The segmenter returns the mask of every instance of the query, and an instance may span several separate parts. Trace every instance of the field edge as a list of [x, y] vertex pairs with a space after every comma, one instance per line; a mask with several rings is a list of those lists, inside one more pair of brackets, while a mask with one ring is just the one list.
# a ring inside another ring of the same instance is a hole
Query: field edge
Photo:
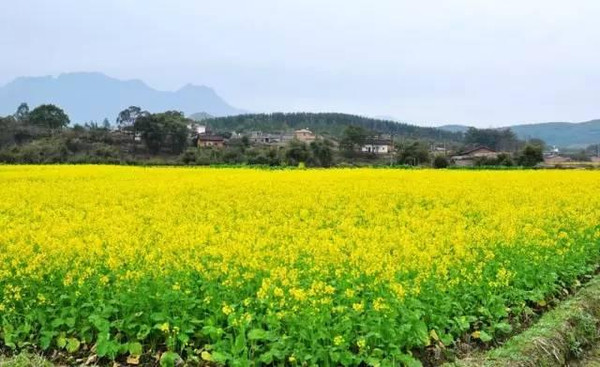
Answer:
[[600, 277], [598, 274], [572, 297], [563, 301], [554, 309], [544, 313], [536, 323], [519, 334], [512, 337], [502, 346], [484, 353], [476, 354], [454, 362], [445, 364], [444, 367], [470, 367], [479, 366], [492, 367], [507, 366], [524, 367], [565, 365], [570, 362], [584, 357], [586, 351], [600, 343]]

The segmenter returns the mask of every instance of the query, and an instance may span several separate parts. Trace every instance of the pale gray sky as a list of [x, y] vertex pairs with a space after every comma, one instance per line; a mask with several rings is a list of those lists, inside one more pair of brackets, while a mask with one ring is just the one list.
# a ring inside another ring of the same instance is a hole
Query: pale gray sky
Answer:
[[20, 76], [56, 75], [63, 72], [98, 71], [120, 79], [141, 79], [157, 89], [174, 90], [188, 83], [209, 85], [234, 106], [257, 112], [282, 111], [335, 111], [371, 115], [386, 115], [422, 125], [461, 123], [488, 126], [544, 121], [582, 121], [600, 117], [600, 1], [595, 0], [280, 0], [2, 0], [0, 7], [0, 85]]

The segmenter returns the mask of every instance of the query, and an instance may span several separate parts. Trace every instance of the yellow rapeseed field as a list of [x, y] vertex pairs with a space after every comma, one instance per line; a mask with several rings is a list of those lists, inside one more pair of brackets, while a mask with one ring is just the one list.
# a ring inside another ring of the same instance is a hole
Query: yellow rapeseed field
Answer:
[[418, 365], [416, 358], [426, 347], [447, 348], [466, 334], [485, 343], [512, 329], [508, 317], [542, 305], [547, 299], [595, 269], [600, 257], [600, 171], [458, 171], [365, 169], [281, 170], [111, 167], [107, 166], [0, 166], [0, 345], [11, 348], [33, 347], [76, 353], [94, 353], [107, 358], [129, 357], [133, 363], [160, 354], [162, 364], [171, 365], [179, 358], [243, 366], [276, 363], [295, 365]]

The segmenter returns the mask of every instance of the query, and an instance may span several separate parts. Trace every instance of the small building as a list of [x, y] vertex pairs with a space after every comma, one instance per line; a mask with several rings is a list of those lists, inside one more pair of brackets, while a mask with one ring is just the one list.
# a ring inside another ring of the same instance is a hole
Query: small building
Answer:
[[205, 125], [201, 125], [196, 123], [192, 123], [188, 124], [188, 129], [191, 131], [192, 135], [196, 135], [205, 134], [207, 133], [207, 128]]
[[393, 143], [391, 139], [369, 139], [364, 143], [360, 150], [365, 153], [383, 154], [387, 154], [393, 152]]
[[451, 159], [457, 166], [473, 166], [476, 160], [485, 158], [490, 159], [497, 159], [499, 152], [485, 146], [478, 146], [471, 149], [462, 152], [458, 155], [450, 157]]
[[281, 143], [283, 139], [283, 134], [279, 134], [265, 133], [261, 131], [252, 131], [247, 135], [249, 140], [252, 144], [275, 145]]
[[223, 137], [215, 135], [205, 134], [200, 134], [202, 135], [198, 135], [197, 146], [200, 147], [224, 147], [225, 142]]
[[294, 138], [303, 142], [309, 143], [315, 140], [316, 140], [316, 136], [313, 132], [306, 128], [307, 129], [303, 129], [295, 130], [294, 133]]

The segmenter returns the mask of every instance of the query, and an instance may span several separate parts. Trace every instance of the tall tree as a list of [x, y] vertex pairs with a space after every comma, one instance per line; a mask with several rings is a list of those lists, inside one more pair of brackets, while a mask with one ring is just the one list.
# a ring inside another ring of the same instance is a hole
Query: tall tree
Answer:
[[285, 154], [286, 160], [289, 165], [297, 165], [301, 163], [305, 163], [309, 157], [310, 153], [305, 143], [301, 141], [295, 139], [289, 142]]
[[310, 143], [310, 149], [312, 153], [315, 163], [322, 167], [330, 167], [333, 163], [333, 152], [332, 148], [333, 144], [328, 140], [317, 140]]
[[184, 117], [183, 113], [176, 111], [168, 111], [163, 113], [143, 115], [135, 119], [134, 130], [141, 134], [142, 139], [151, 153], [155, 154], [159, 152], [163, 147], [168, 146], [173, 153], [180, 153], [185, 149], [189, 132], [187, 127], [189, 120]]
[[17, 109], [17, 110], [14, 115], [15, 120], [20, 123], [24, 123], [28, 122], [30, 113], [29, 107], [27, 103], [21, 103]]
[[34, 125], [51, 130], [57, 130], [67, 126], [69, 124], [70, 120], [67, 114], [60, 108], [54, 105], [50, 104], [46, 104], [36, 107], [29, 115], [29, 122]]
[[521, 166], [531, 167], [535, 166], [538, 162], [543, 162], [544, 158], [543, 157], [543, 152], [541, 147], [537, 145], [526, 145], [522, 151], [519, 157], [518, 161]]
[[396, 157], [397, 161], [401, 164], [416, 165], [427, 163], [430, 161], [430, 157], [428, 144], [424, 142], [420, 141], [404, 141], [397, 144], [396, 149]]
[[117, 125], [120, 130], [132, 130], [134, 126], [137, 119], [141, 117], [149, 115], [148, 111], [143, 111], [140, 107], [136, 106], [131, 106], [126, 109], [120, 112], [116, 120]]
[[510, 129], [485, 129], [469, 128], [465, 134], [464, 140], [465, 144], [473, 146], [474, 145], [482, 145], [500, 151], [516, 151], [521, 145], [514, 132]]
[[340, 142], [340, 146], [344, 152], [348, 154], [352, 154], [361, 148], [365, 143], [369, 135], [369, 131], [360, 126], [351, 125], [346, 127], [342, 135], [342, 138]]

